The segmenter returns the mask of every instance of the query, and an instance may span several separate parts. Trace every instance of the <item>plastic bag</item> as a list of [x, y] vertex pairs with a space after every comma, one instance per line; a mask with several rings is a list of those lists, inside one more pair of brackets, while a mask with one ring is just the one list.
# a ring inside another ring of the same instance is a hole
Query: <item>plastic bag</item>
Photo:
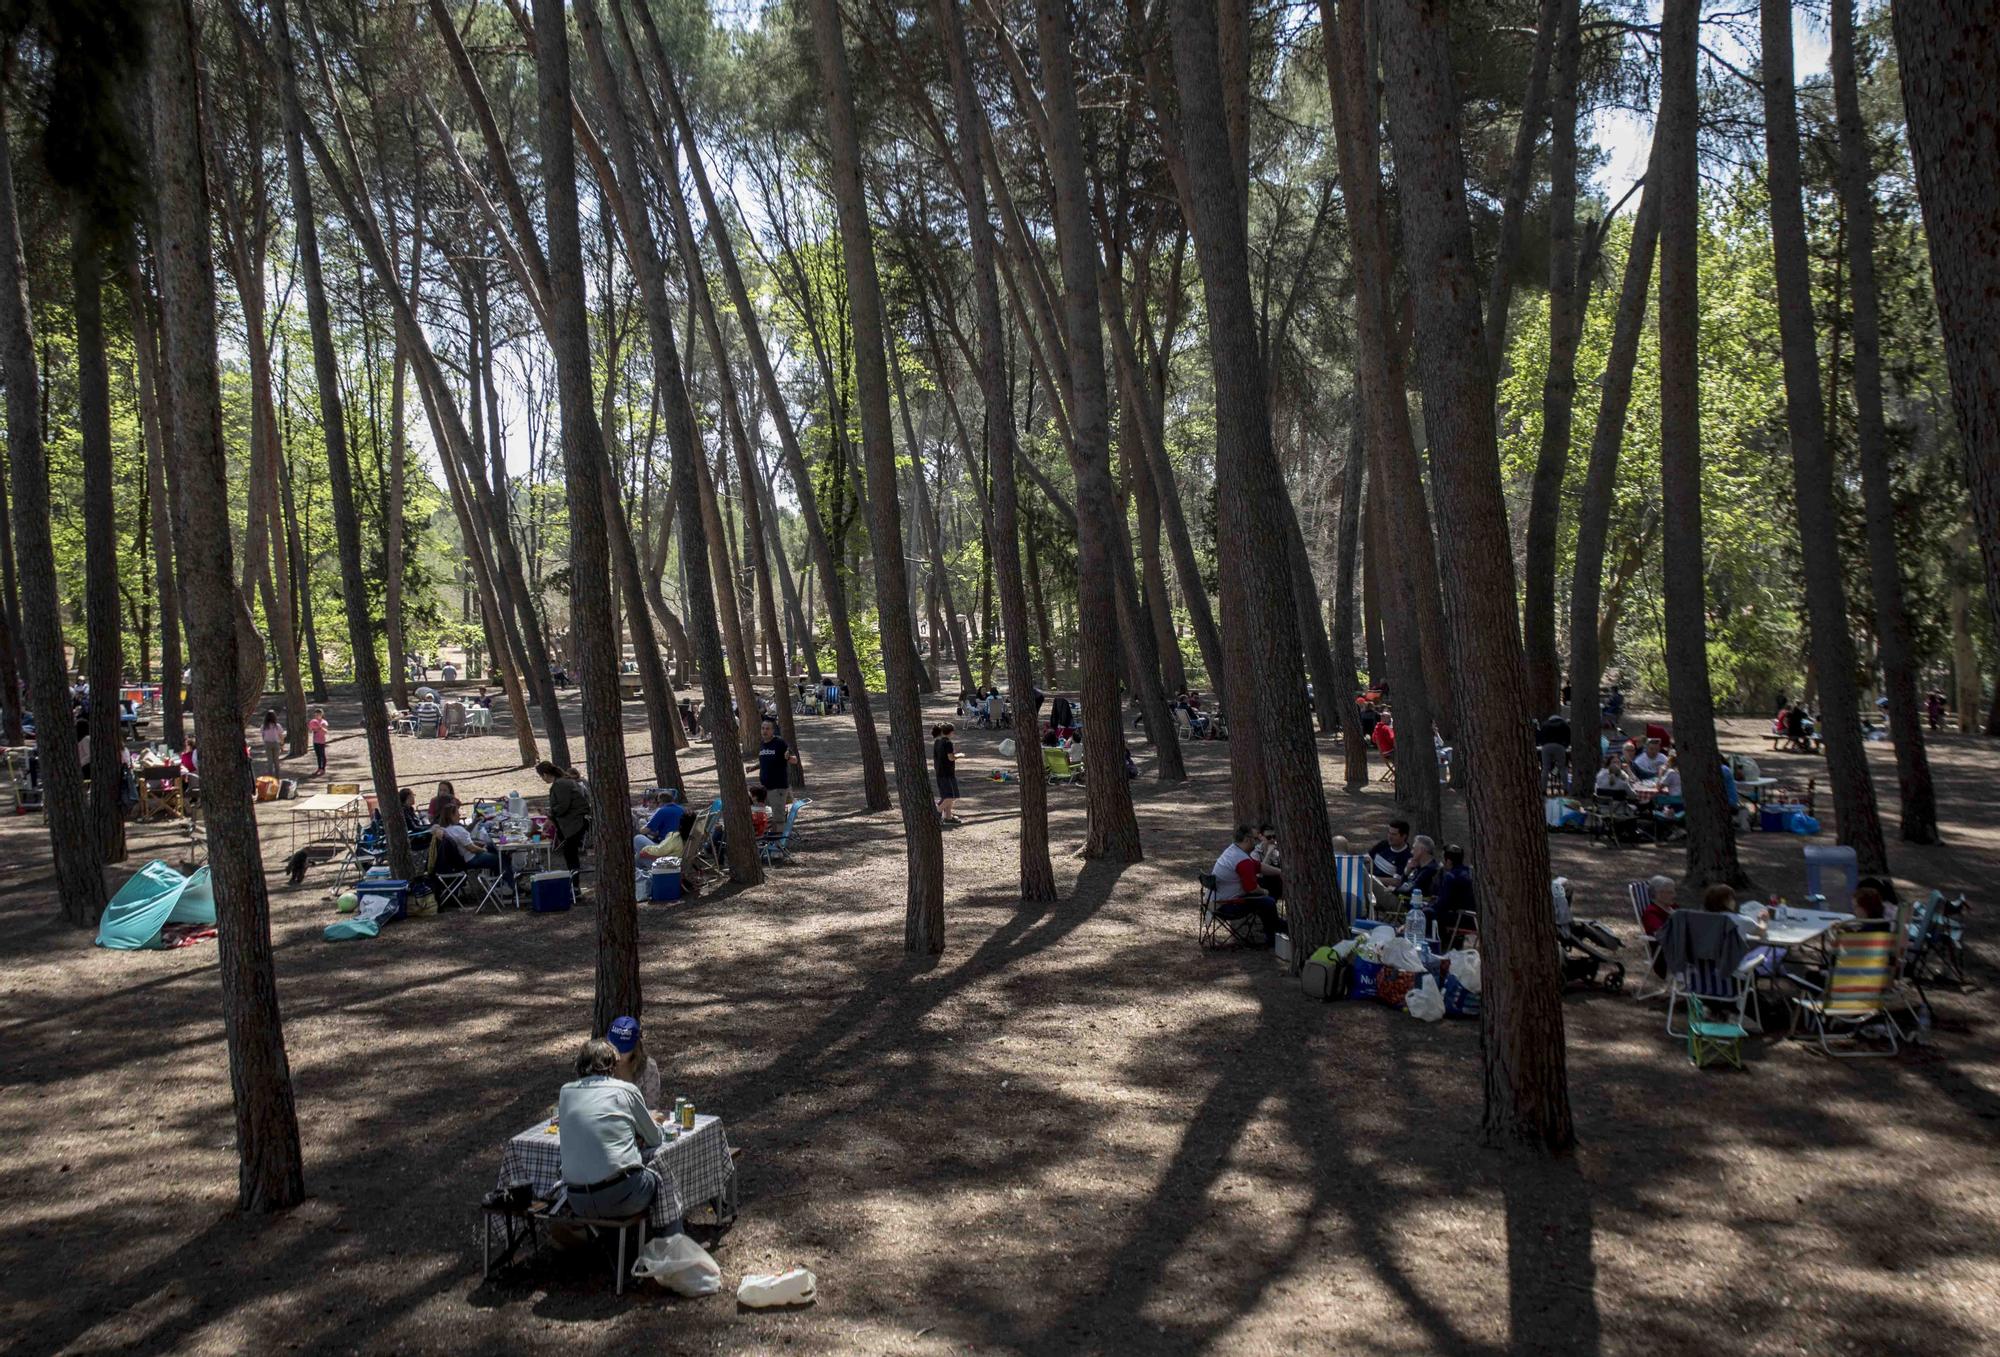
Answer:
[[1425, 970], [1422, 953], [1417, 944], [1406, 938], [1394, 938], [1382, 948], [1380, 959], [1382, 964], [1402, 971], [1419, 972]]
[[1378, 962], [1382, 959], [1383, 949], [1390, 943], [1396, 940], [1395, 929], [1386, 925], [1376, 927], [1358, 939], [1354, 954], [1357, 959]]
[[816, 1277], [809, 1269], [794, 1268], [779, 1274], [751, 1274], [743, 1277], [737, 1293], [738, 1303], [752, 1309], [812, 1303], [816, 1298]]
[[693, 1297], [712, 1295], [720, 1290], [720, 1267], [706, 1250], [683, 1232], [647, 1242], [632, 1265], [632, 1275], [638, 1279], [650, 1278], [679, 1295]]
[[1442, 1019], [1445, 1012], [1445, 1002], [1435, 979], [1426, 974], [1419, 986], [1406, 997], [1405, 1006], [1410, 1014], [1426, 1022], [1434, 1022]]
[[1442, 989], [1446, 1016], [1451, 1017], [1469, 1018], [1479, 1016], [1481, 1001], [1480, 996], [1463, 985], [1455, 973], [1447, 976]]
[[1451, 950], [1446, 956], [1449, 977], [1456, 980], [1467, 990], [1474, 994], [1481, 993], [1481, 966], [1479, 953], [1470, 949]]
[[1344, 960], [1350, 957], [1356, 950], [1359, 940], [1351, 937], [1333, 945], [1333, 951], [1337, 958]]
[[1794, 812], [1789, 817], [1787, 827], [1791, 833], [1808, 836], [1819, 834], [1822, 825], [1818, 819], [1802, 812]]
[[1352, 965], [1352, 978], [1350, 996], [1357, 999], [1376, 998], [1378, 979], [1384, 969], [1378, 962], [1366, 958], [1357, 953]]

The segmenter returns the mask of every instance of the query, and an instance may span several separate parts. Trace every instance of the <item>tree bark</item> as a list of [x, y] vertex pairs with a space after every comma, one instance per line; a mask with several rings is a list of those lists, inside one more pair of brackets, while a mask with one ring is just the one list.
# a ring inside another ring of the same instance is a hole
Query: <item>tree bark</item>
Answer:
[[1659, 338], [1665, 654], [1686, 814], [1688, 885], [1697, 891], [1715, 883], [1743, 884], [1746, 880], [1737, 859], [1733, 822], [1722, 784], [1708, 661], [1701, 489], [1698, 238], [1697, 85], [1699, 0], [1665, 0], [1661, 30], [1662, 78], [1653, 162], [1659, 185]]
[[1852, 303], [1853, 391], [1855, 401], [1857, 450], [1862, 472], [1864, 512], [1878, 657], [1881, 665], [1898, 776], [1901, 838], [1924, 845], [1939, 842], [1936, 795], [1927, 755], [1895, 527], [1896, 498], [1883, 410], [1879, 294], [1874, 258], [1875, 226], [1872, 155], [1859, 101], [1854, 32], [1854, 0], [1833, 0], [1830, 64], [1836, 105], [1839, 152], [1839, 189], [1846, 216], [1846, 238]]
[[2000, 123], [2000, 33], [1988, 5], [1978, 0], [1896, 0], [1892, 14], [1912, 155], [1930, 255], [1933, 281], [1985, 578], [1988, 607], [2000, 631], [2000, 309], [1993, 301], [2000, 293], [2000, 148], [1993, 131]]
[[1453, 543], [1443, 571], [1459, 719], [1458, 753], [1476, 772], [1465, 785], [1471, 835], [1480, 852], [1481, 950], [1487, 980], [1482, 995], [1482, 1042], [1485, 1058], [1485, 1134], [1551, 1153], [1567, 1152], [1575, 1141], [1567, 1084], [1559, 953], [1549, 898], [1548, 846], [1536, 776], [1522, 739], [1521, 715], [1526, 705], [1509, 536], [1493, 415], [1493, 371], [1486, 356], [1450, 62], [1447, 11], [1443, 0], [1384, 0], [1381, 11], [1392, 143], [1404, 210], [1404, 239], [1416, 310], [1420, 378], [1434, 485]]
[[[180, 750], [185, 738], [181, 611], [175, 570], [160, 389], [159, 358], [150, 291], [139, 270], [135, 241], [129, 243], [126, 276], [142, 422], [147, 452], [149, 526], [153, 542], [153, 571], [159, 616], [162, 690], [162, 736], [170, 749]], [[0, 683], [14, 681], [4, 662], [0, 662]]]
[[126, 856], [122, 793], [122, 764], [117, 755], [124, 747], [119, 700], [122, 675], [122, 646], [118, 591], [117, 528], [114, 503], [111, 416], [102, 298], [107, 243], [90, 211], [81, 208], [74, 214], [71, 231], [72, 307], [76, 338], [78, 422], [82, 456], [86, 575], [87, 675], [91, 697], [88, 725], [93, 768], [89, 800], [98, 863], [122, 862]]
[[[316, 212], [300, 128], [306, 115], [299, 101], [295, 59], [284, 0], [273, 0], [272, 28], [284, 103], [285, 153], [293, 209], [292, 222], [305, 294], [328, 469], [328, 483], [342, 577], [343, 601], [371, 773], [380, 805], [388, 808], [399, 787], [370, 611], [343, 406], [339, 357], [335, 344], [318, 243]], [[382, 814], [391, 873], [401, 880], [414, 876], [407, 827], [401, 814]]]
[[855, 355], [855, 378], [861, 418], [862, 450], [873, 493], [868, 504], [884, 665], [888, 676], [887, 710], [908, 859], [905, 952], [937, 955], [944, 944], [943, 857], [940, 823], [927, 769], [900, 514], [894, 493], [896, 472], [882, 302], [861, 175], [861, 148], [837, 0], [812, 0], [811, 13], [831, 149], [832, 189], [839, 224]]
[[1289, 498], [1273, 445], [1250, 284], [1248, 242], [1228, 143], [1225, 98], [1214, 15], [1198, 0], [1174, 0], [1171, 13], [1175, 73], [1182, 100], [1181, 124], [1194, 218], [1191, 224], [1203, 281], [1216, 394], [1218, 533], [1229, 545], [1221, 564], [1226, 577], [1234, 572], [1248, 609], [1237, 614], [1254, 669], [1253, 688], [1237, 692], [1259, 711], [1276, 827], [1284, 846], [1284, 874], [1294, 968], [1344, 930], [1346, 918], [1335, 876], [1332, 840], [1313, 729], [1302, 686], [1298, 616], [1290, 598], [1297, 581], [1284, 537], [1272, 542], [1268, 519], [1272, 506], [1289, 515]]
[[1343, 779], [1347, 792], [1357, 795], [1368, 782], [1368, 763], [1354, 690], [1357, 665], [1354, 645], [1359, 532], [1366, 458], [1362, 416], [1356, 411], [1347, 462], [1343, 472], [1336, 552], [1335, 614], [1332, 641], [1337, 672], [1344, 681], [1339, 691], [1325, 695], [1324, 701], [1337, 703], [1343, 740]]
[[[587, 511], [571, 515], [570, 557], [572, 638], [581, 679], [581, 703], [593, 805], [592, 840], [598, 874], [597, 970], [593, 1030], [604, 1031], [618, 1015], [639, 1016], [641, 1007], [636, 904], [629, 898], [635, 863], [622, 715], [618, 686], [617, 621], [610, 606], [610, 546], [605, 523]], [[567, 15], [563, 0], [534, 0], [538, 141], [542, 167], [550, 276], [562, 284], [551, 291], [552, 346], [556, 357], [566, 483], [570, 504], [615, 510], [615, 493], [607, 487], [609, 463], [594, 405], [571, 110]]]
[[1602, 646], [1599, 627], [1604, 563], [1617, 472], [1659, 238], [1659, 176], [1656, 163], [1650, 167], [1634, 225], [1615, 318], [1612, 341], [1601, 386], [1599, 407], [1578, 515], [1570, 607], [1570, 765], [1572, 789], [1591, 788], [1602, 763], [1598, 737], [1602, 721], [1599, 691], [1607, 648]]
[[0, 108], [0, 245], [0, 374], [4, 374], [14, 534], [19, 567], [20, 625], [29, 695], [37, 715], [39, 761], [60, 905], [65, 920], [76, 927], [94, 926], [106, 905], [98, 836], [87, 800], [72, 727], [51, 531], [48, 460], [43, 442], [40, 383], [13, 179], [6, 112]]
[[1084, 855], [1130, 862], [1143, 858], [1129, 787], [1122, 776], [1123, 744], [1118, 682], [1117, 576], [1111, 559], [1118, 537], [1108, 519], [1116, 497], [1109, 470], [1109, 419], [1098, 295], [1099, 256], [1092, 232], [1073, 63], [1069, 12], [1058, 0], [1037, 0], [1036, 17], [1049, 123], [1047, 159], [1054, 190], [1054, 208], [1063, 297], [1069, 382], [1074, 394], [1069, 413], [1074, 439], [1072, 459], [1078, 494], [1079, 610], [1086, 765], [1105, 771], [1087, 779], [1089, 826]]
[[204, 543], [203, 550], [180, 552], [181, 582], [195, 681], [192, 686], [201, 746], [203, 812], [219, 936], [218, 957], [239, 1161], [238, 1209], [263, 1212], [289, 1209], [304, 1199], [302, 1157], [272, 959], [267, 896], [239, 703], [238, 597], [228, 517], [228, 457], [222, 434], [210, 220], [201, 156], [195, 83], [195, 19], [186, 4], [176, 0], [153, 7], [151, 18], [153, 147], [157, 212], [154, 239], [161, 296], [166, 444], [176, 460], [170, 482], [177, 541]]
[[[848, 685], [862, 768], [864, 807], [870, 811], [886, 810], [890, 804], [887, 773], [873, 719], [872, 704], [855, 650], [846, 590], [837, 555], [825, 531], [811, 477], [752, 301], [745, 285], [728, 229], [715, 198], [678, 87], [664, 54], [649, 9], [642, 4], [632, 6], [643, 30], [657, 80], [682, 145], [687, 148], [687, 161], [716, 250], [722, 274], [757, 369], [766, 411], [771, 414], [812, 554], [819, 567], [820, 586], [835, 649], [836, 669], [842, 682]], [[678, 188], [668, 176], [669, 198], [673, 200]], [[625, 8], [619, 8], [622, 37]]]
[[1567, 0], [1540, 0], [1534, 47], [1503, 201], [1501, 222], [1489, 285], [1485, 322], [1489, 367], [1497, 382], [1504, 358], [1506, 333], [1513, 282], [1512, 274], [1519, 252], [1526, 201], [1534, 181], [1535, 150], [1546, 113], [1548, 76], [1557, 37], [1559, 6], [1576, 7]]
[[1859, 716], [1856, 664], [1838, 543], [1839, 515], [1834, 499], [1832, 458], [1828, 447], [1810, 275], [1810, 258], [1803, 204], [1799, 128], [1793, 77], [1792, 8], [1785, 0], [1763, 0], [1761, 11], [1765, 135], [1781, 346], [1811, 648], [1821, 688], [1821, 721], [1838, 841], [1855, 849], [1863, 875], [1886, 876], [1888, 861]]
[[1570, 461], [1576, 389], [1576, 358], [1587, 302], [1587, 282], [1578, 277], [1576, 239], [1578, 87], [1580, 0], [1559, 0], [1559, 28], [1555, 45], [1553, 95], [1550, 108], [1551, 136], [1549, 358], [1543, 386], [1541, 441], [1531, 481], [1526, 537], [1523, 625], [1529, 707], [1525, 715], [1537, 719], [1556, 708], [1561, 684], [1555, 626], [1557, 554], [1563, 486]]
[[1394, 711], [1396, 804], [1421, 832], [1440, 833], [1442, 808], [1433, 728], [1449, 729], [1441, 596], [1421, 468], [1410, 427], [1401, 341], [1393, 321], [1388, 285], [1395, 272], [1383, 194], [1373, 66], [1369, 64], [1363, 11], [1354, 0], [1345, 0], [1338, 11], [1326, 0], [1321, 9], [1337, 135], [1336, 142], [1354, 249], [1358, 374], [1370, 463], [1369, 514], [1375, 534], [1369, 572], [1383, 633], [1381, 670], [1376, 668], [1371, 638], [1371, 676], [1386, 683]]

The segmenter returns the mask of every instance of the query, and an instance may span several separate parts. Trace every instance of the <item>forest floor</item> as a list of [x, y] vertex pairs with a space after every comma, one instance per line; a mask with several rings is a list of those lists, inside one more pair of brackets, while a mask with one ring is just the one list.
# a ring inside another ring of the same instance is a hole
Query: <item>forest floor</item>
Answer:
[[[667, 1088], [722, 1116], [741, 1155], [741, 1219], [715, 1245], [724, 1294], [680, 1301], [646, 1283], [614, 1298], [603, 1255], [545, 1254], [481, 1282], [474, 1220], [506, 1139], [547, 1109], [589, 1021], [594, 913], [446, 915], [394, 925], [374, 942], [327, 944], [324, 881], [284, 889], [285, 805], [264, 806], [278, 981], [304, 1144], [308, 1201], [275, 1219], [236, 1214], [233, 1127], [212, 943], [167, 952], [104, 952], [57, 920], [40, 821], [0, 826], [8, 954], [0, 989], [0, 1349], [33, 1353], [202, 1352], [1506, 1353], [1991, 1353], [2000, 1349], [2000, 1024], [1990, 883], [2000, 876], [2000, 762], [1991, 743], [1946, 734], [1932, 745], [1949, 844], [1891, 850], [1901, 883], [1971, 895], [1972, 987], [1938, 992], [1932, 1044], [1890, 1060], [1831, 1061], [1796, 1043], [1752, 1042], [1746, 1072], [1693, 1069], [1662, 1027], [1663, 1004], [1577, 991], [1564, 1004], [1579, 1151], [1553, 1165], [1482, 1147], [1478, 1024], [1426, 1024], [1371, 1003], [1312, 1003], [1266, 954], [1195, 947], [1195, 882], [1227, 838], [1226, 745], [1191, 746], [1188, 786], [1135, 783], [1146, 861], [1127, 867], [1081, 862], [1082, 793], [1053, 789], [1059, 904], [1022, 908], [1014, 894], [1016, 814], [992, 732], [961, 731], [965, 825], [947, 832], [947, 950], [935, 961], [904, 958], [899, 821], [860, 810], [851, 722], [801, 721], [812, 798], [801, 852], [756, 889], [640, 908], [647, 1032]], [[531, 788], [501, 734], [451, 743], [398, 739], [399, 772], [425, 798], [443, 775], [465, 796]], [[1603, 849], [1567, 833], [1552, 842], [1585, 912], [1634, 937], [1621, 882], [1679, 866], [1679, 850]], [[738, 1311], [738, 1276], [796, 1264], [818, 1273], [818, 1304], [792, 1313]], [[1804, 894], [1798, 838], [1746, 837], [1752, 873], [1791, 898]], [[1331, 801], [1337, 830], [1371, 843], [1391, 804], [1381, 784]], [[334, 702], [334, 773], [368, 782], [354, 704]], [[1739, 721], [1724, 741], [1803, 781], [1811, 760], [1764, 756], [1758, 722]], [[651, 784], [641, 708], [626, 705], [634, 785]], [[133, 860], [175, 855], [169, 831], [138, 829]], [[1896, 779], [1888, 746], [1869, 746], [1891, 820]]]

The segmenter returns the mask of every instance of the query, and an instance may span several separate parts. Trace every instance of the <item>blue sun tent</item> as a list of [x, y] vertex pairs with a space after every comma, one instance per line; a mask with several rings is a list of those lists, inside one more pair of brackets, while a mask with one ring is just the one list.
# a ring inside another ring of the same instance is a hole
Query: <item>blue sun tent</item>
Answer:
[[160, 949], [162, 928], [169, 923], [213, 925], [216, 919], [209, 869], [204, 865], [189, 876], [156, 859], [139, 870], [110, 901], [102, 917], [96, 944], [116, 950]]

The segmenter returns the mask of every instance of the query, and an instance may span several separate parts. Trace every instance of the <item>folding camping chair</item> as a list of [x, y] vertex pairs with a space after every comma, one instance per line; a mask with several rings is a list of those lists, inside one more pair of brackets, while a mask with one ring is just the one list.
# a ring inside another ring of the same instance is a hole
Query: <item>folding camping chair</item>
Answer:
[[449, 904], [464, 907], [460, 897], [470, 878], [468, 871], [441, 869], [440, 863], [445, 837], [439, 832], [430, 836], [423, 879], [430, 884], [440, 909]]
[[1734, 1022], [1720, 1021], [1711, 1016], [1705, 1002], [1701, 997], [1690, 994], [1687, 998], [1689, 1009], [1688, 1036], [1688, 1054], [1691, 1062], [1699, 1069], [1719, 1058], [1739, 1069], [1744, 1068], [1741, 1056], [1742, 1043], [1748, 1034], [1740, 1019]]
[[[1653, 904], [1651, 883], [1647, 879], [1628, 882], [1626, 888], [1644, 950], [1644, 974], [1652, 977], [1659, 947], [1658, 938], [1647, 932], [1645, 924], [1645, 910]], [[1665, 991], [1657, 986], [1650, 989], [1634, 987], [1634, 999], [1646, 1000]]]
[[1350, 930], [1356, 923], [1373, 918], [1374, 910], [1373, 894], [1370, 888], [1368, 860], [1365, 855], [1336, 855], [1335, 860], [1337, 886]]
[[1072, 760], [1069, 752], [1058, 746], [1043, 746], [1043, 760], [1048, 779], [1053, 784], [1080, 786], [1084, 784], [1084, 766], [1082, 762]]
[[1253, 946], [1256, 940], [1257, 917], [1251, 913], [1227, 919], [1218, 913], [1216, 895], [1219, 880], [1212, 874], [1200, 874], [1199, 919], [1198, 943], [1202, 948], [1217, 948], [1231, 946]]
[[[1744, 1023], [1754, 969], [1766, 953], [1764, 949], [1755, 949], [1740, 957], [1733, 968], [1713, 960], [1700, 960], [1676, 970], [1668, 977], [1666, 1029], [1669, 1035], [1678, 1038], [1687, 1035], [1674, 1027], [1676, 1009], [1682, 1001], [1699, 998], [1711, 1009], [1731, 1008], [1738, 1026]], [[1735, 921], [1699, 911], [1679, 910], [1670, 916], [1657, 945], [1671, 949], [1672, 935], [1680, 931], [1714, 928], [1735, 928]]]
[[788, 808], [781, 830], [767, 831], [758, 841], [759, 860], [765, 864], [784, 859], [788, 856], [794, 830], [802, 803], [794, 800]]

